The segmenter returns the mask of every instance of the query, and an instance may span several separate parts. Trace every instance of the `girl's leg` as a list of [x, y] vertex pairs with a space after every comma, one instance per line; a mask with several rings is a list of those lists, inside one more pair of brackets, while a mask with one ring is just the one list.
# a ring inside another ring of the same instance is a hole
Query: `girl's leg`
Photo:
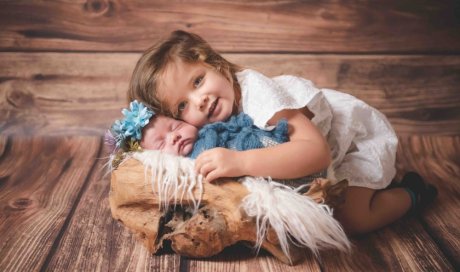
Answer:
[[407, 213], [411, 207], [412, 200], [410, 195], [404, 188], [395, 188], [391, 189], [377, 190], [361, 187], [351, 186], [347, 188], [345, 203], [336, 211], [336, 217], [342, 224], [346, 231], [350, 234], [366, 233], [378, 229], [395, 221]]

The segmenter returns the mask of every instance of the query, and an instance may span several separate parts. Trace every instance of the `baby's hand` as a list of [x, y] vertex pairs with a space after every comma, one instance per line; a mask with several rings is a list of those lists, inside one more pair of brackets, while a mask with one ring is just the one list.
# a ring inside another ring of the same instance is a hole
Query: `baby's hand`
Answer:
[[231, 150], [223, 148], [215, 148], [205, 151], [198, 156], [195, 162], [195, 169], [198, 174], [202, 174], [205, 178], [205, 182], [211, 182], [221, 177], [236, 177], [244, 175], [244, 163], [242, 159], [241, 152]]

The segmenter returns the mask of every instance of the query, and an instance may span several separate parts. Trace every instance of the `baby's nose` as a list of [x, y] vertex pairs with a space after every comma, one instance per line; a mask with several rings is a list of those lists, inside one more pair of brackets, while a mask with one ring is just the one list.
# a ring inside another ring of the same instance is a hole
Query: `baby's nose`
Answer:
[[181, 138], [181, 135], [177, 133], [171, 133], [171, 139], [174, 146]]

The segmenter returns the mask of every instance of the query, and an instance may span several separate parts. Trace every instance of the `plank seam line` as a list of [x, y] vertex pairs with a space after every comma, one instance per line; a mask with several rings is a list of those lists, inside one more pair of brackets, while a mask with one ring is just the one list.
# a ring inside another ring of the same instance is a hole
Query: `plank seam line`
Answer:
[[189, 267], [189, 263], [186, 259], [185, 257], [181, 256], [180, 255], [179, 262], [179, 272], [186, 272], [190, 271]]
[[[252, 51], [250, 50], [243, 51], [233, 50], [235, 51], [219, 50], [219, 54], [243, 54], [247, 55], [256, 54], [266, 55], [270, 54], [283, 55], [338, 55], [369, 56], [419, 56], [460, 56], [460, 51], [389, 51], [368, 51], [364, 52], [350, 51], [281, 51], [277, 50], [265, 51], [256, 50]], [[1, 49], [0, 47], [0, 53], [52, 53], [69, 54], [76, 53], [101, 54], [141, 54], [145, 51], [141, 50], [130, 50], [124, 51], [120, 50], [108, 51], [86, 50], [58, 50], [60, 49], [52, 50], [15, 50]]]
[[[426, 222], [422, 217], [419, 217], [419, 221], [422, 227], [425, 231], [430, 237], [432, 241], [433, 241], [442, 253], [443, 255], [450, 264], [454, 268], [458, 266], [459, 264], [449, 250], [444, 246], [443, 247], [443, 243], [439, 243], [437, 238], [434, 234], [434, 233]], [[439, 198], [439, 193], [438, 196]]]
[[[77, 207], [83, 195], [87, 190], [89, 186], [89, 182], [92, 176], [97, 164], [97, 160], [95, 160], [83, 184], [82, 188], [78, 194], [64, 223], [61, 229], [56, 237], [44, 262], [40, 270], [41, 271], [46, 271], [50, 263], [52, 258], [55, 254], [58, 248], [62, 238], [64, 234], [68, 228], [70, 224], [70, 222], [73, 217]], [[97, 157], [96, 158], [100, 156], [103, 149], [102, 137], [99, 137], [99, 149], [97, 153]]]

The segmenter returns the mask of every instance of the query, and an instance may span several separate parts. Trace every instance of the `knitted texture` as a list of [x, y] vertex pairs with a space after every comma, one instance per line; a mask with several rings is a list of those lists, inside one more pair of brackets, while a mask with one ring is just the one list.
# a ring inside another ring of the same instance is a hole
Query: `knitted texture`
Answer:
[[228, 121], [222, 122], [217, 122], [209, 124], [200, 129], [197, 140], [194, 145], [192, 152], [188, 156], [194, 159], [201, 153], [206, 150], [218, 147], [226, 148], [239, 151], [261, 148], [265, 147], [267, 141], [279, 143], [283, 143], [288, 141], [288, 127], [286, 119], [280, 120], [272, 130], [264, 130], [254, 126], [253, 120], [247, 115], [243, 113], [231, 117]]

